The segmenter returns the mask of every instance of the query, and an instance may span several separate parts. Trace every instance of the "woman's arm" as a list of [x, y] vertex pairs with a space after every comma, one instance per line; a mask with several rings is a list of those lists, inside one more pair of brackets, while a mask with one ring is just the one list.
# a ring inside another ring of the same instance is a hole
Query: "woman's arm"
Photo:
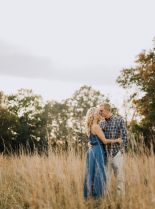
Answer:
[[95, 125], [93, 128], [93, 132], [95, 132], [95, 133], [104, 144], [112, 144], [117, 143], [121, 144], [122, 143], [122, 139], [121, 138], [115, 139], [106, 139], [99, 125]]

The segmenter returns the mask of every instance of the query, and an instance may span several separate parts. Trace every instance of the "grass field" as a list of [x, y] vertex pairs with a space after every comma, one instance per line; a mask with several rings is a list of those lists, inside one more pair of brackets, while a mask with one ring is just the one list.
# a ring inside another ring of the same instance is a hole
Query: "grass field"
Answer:
[[42, 157], [38, 155], [30, 156], [26, 156], [23, 154], [19, 157], [8, 157], [0, 156], [0, 209], [60, 209], [89, 209], [100, 208], [115, 209], [119, 208], [124, 209], [155, 209], [155, 156], [153, 155], [148, 156], [144, 154], [140, 156], [132, 155], [125, 155], [125, 165], [124, 169], [125, 175], [125, 182], [126, 194], [125, 198], [120, 201], [117, 198], [115, 188], [115, 178], [112, 176], [108, 194], [102, 199], [97, 201], [93, 200], [85, 201], [83, 198], [83, 182], [85, 161], [84, 154], [83, 156], [76, 154], [72, 151], [61, 154], [55, 154], [51, 152], [48, 157]]

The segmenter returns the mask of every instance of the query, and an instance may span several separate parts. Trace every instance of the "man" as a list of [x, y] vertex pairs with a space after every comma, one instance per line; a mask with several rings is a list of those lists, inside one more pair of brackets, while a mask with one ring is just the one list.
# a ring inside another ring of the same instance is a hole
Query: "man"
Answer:
[[106, 103], [103, 103], [99, 105], [99, 111], [102, 117], [106, 118], [100, 122], [100, 126], [104, 133], [106, 138], [109, 139], [116, 139], [120, 137], [122, 138], [123, 142], [121, 145], [117, 144], [114, 144], [106, 145], [107, 157], [108, 162], [111, 164], [112, 168], [113, 168], [114, 174], [117, 180], [117, 194], [123, 196], [125, 191], [124, 188], [124, 178], [123, 169], [124, 153], [127, 147], [127, 132], [123, 118], [120, 116], [112, 114], [111, 107], [110, 105]]

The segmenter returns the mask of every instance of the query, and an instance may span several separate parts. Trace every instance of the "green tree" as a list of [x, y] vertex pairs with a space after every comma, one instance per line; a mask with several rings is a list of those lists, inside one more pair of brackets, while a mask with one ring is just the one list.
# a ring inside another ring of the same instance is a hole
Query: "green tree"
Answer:
[[66, 102], [62, 102], [50, 101], [46, 103], [44, 109], [43, 117], [46, 124], [46, 129], [48, 136], [50, 145], [51, 143], [52, 145], [55, 141], [62, 140], [66, 140], [68, 136], [69, 132], [68, 125], [68, 107], [66, 104]]
[[85, 120], [85, 116], [87, 111], [90, 107], [94, 107], [101, 103], [102, 102], [109, 102], [109, 99], [102, 94], [101, 95], [100, 91], [95, 90], [90, 86], [83, 85], [79, 90], [75, 91], [75, 92], [72, 97], [66, 100], [66, 102], [69, 108], [69, 118], [68, 122], [70, 126], [71, 130], [71, 132], [70, 132], [74, 137], [74, 138], [78, 140], [82, 140], [86, 138], [85, 129], [85, 123], [84, 125]]
[[18, 134], [17, 131], [19, 127], [19, 121], [17, 116], [7, 109], [6, 104], [6, 95], [2, 92], [0, 92], [0, 152], [7, 153], [12, 153], [14, 150], [16, 146], [16, 144], [15, 142]]
[[43, 119], [43, 113], [44, 109], [43, 108], [43, 104], [41, 96], [36, 95], [31, 91], [33, 90], [25, 89], [21, 89], [16, 93], [18, 94], [9, 95], [7, 99], [7, 106], [9, 111], [18, 117], [20, 125], [18, 129], [18, 133], [17, 138], [18, 144], [30, 150], [28, 151], [34, 151], [35, 148], [40, 150], [44, 148], [44, 146], [47, 146], [47, 139], [46, 124], [44, 120]]
[[139, 130], [141, 130], [146, 140], [149, 138], [147, 137], [154, 139], [155, 129], [155, 90], [154, 92], [155, 86], [155, 48], [152, 49], [147, 51], [146, 50], [142, 52], [138, 55], [136, 60], [135, 63], [136, 64], [134, 67], [130, 68], [123, 69], [120, 76], [118, 77], [117, 82], [124, 88], [128, 88], [132, 89], [133, 94], [132, 92], [130, 99], [132, 103], [136, 109], [137, 113], [137, 115], [139, 115], [141, 119], [139, 125]]
[[[85, 129], [85, 117], [87, 110], [91, 107], [97, 106], [99, 103], [104, 102], [109, 102], [109, 99], [102, 94], [98, 91], [93, 89], [92, 87], [88, 86], [85, 85], [75, 92], [72, 97], [65, 100], [61, 102], [51, 101], [52, 102], [47, 102], [44, 108], [44, 119], [46, 122], [46, 126], [50, 144], [52, 144], [60, 140], [63, 142], [68, 143], [72, 143], [74, 144], [80, 142], [78, 141], [84, 142], [86, 138]], [[113, 106], [115, 111], [117, 109]]]

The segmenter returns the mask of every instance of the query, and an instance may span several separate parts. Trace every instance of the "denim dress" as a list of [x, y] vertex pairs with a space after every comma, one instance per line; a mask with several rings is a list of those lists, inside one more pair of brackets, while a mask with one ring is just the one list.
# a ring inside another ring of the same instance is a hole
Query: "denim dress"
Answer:
[[97, 135], [91, 133], [89, 137], [89, 140], [92, 146], [92, 148], [87, 150], [86, 157], [86, 165], [84, 183], [84, 198], [86, 199], [90, 197], [97, 198], [103, 197], [106, 191], [106, 175], [105, 171], [106, 157], [106, 153], [104, 145], [97, 136]]

